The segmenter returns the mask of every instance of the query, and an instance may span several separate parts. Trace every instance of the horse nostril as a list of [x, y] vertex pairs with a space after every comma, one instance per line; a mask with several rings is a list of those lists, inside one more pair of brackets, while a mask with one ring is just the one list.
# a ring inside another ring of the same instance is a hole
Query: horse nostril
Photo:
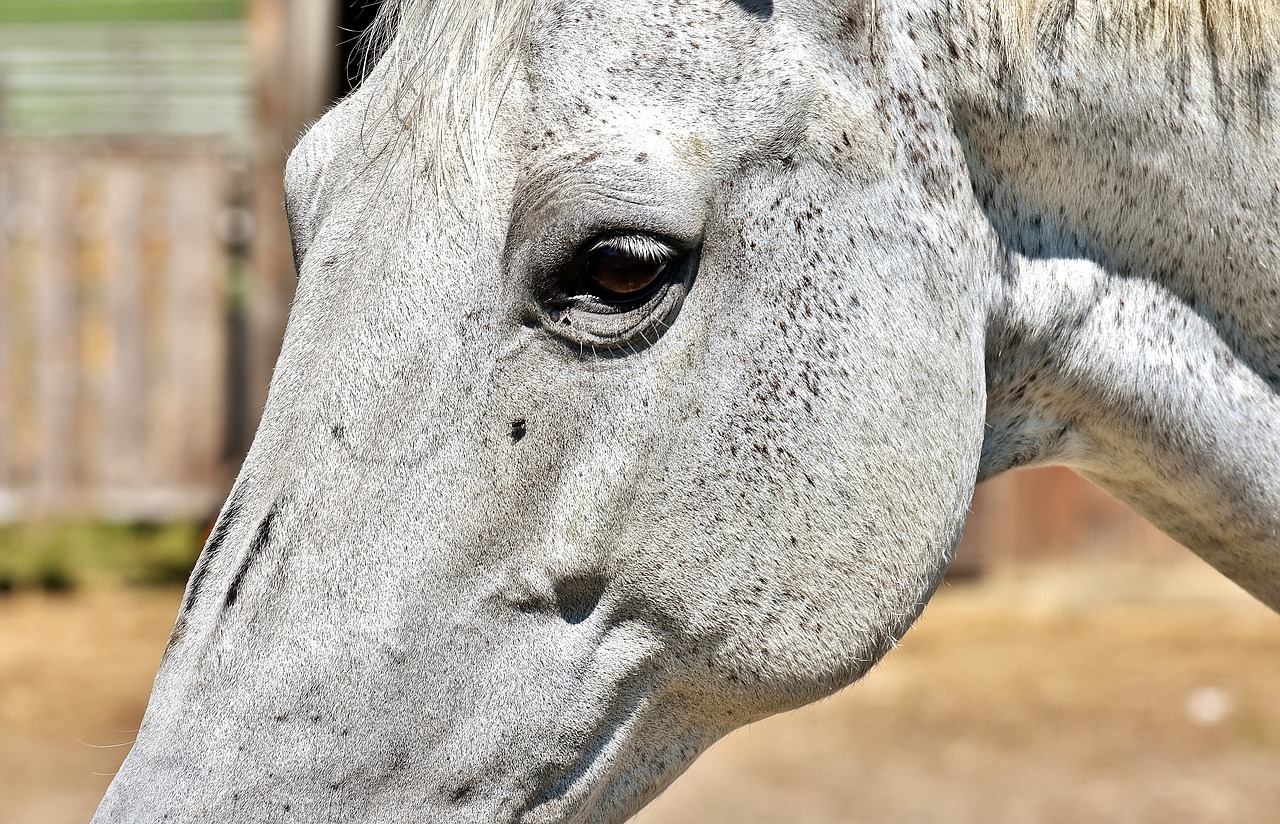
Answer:
[[474, 792], [474, 785], [467, 781], [449, 793], [450, 800], [456, 804], [465, 804], [470, 800]]
[[554, 588], [557, 607], [563, 620], [570, 624], [578, 624], [590, 617], [595, 610], [603, 594], [606, 584], [604, 576], [597, 573], [586, 573], [565, 578], [555, 583]]

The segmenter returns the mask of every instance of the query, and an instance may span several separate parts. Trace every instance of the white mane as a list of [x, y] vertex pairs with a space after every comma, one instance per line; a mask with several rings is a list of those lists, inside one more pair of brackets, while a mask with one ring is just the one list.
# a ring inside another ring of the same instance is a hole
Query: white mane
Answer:
[[[367, 36], [367, 56], [395, 61], [389, 68], [399, 80], [396, 110], [401, 120], [418, 135], [432, 138], [436, 145], [450, 138], [474, 137], [472, 130], [504, 93], [525, 42], [535, 0], [386, 0]], [[1028, 56], [1040, 48], [1082, 33], [1129, 50], [1178, 56], [1191, 53], [1208, 54], [1246, 72], [1266, 71], [1280, 54], [1280, 13], [1274, 0], [986, 0], [1010, 53]], [[866, 2], [862, 11], [872, 15], [882, 3]]]
[[524, 46], [533, 0], [387, 0], [367, 36], [367, 60], [388, 61], [386, 68], [396, 80], [395, 115], [417, 140], [424, 137], [437, 147], [452, 139], [465, 148], [476, 145], [474, 132], [502, 98]]
[[1198, 52], [1238, 62], [1242, 68], [1256, 69], [1272, 62], [1280, 50], [1280, 12], [1273, 0], [990, 0], [1000, 20], [1006, 42], [1024, 47], [1060, 41], [1074, 29], [1089, 33], [1100, 41], [1121, 45], [1130, 49], [1163, 52], [1173, 56]]

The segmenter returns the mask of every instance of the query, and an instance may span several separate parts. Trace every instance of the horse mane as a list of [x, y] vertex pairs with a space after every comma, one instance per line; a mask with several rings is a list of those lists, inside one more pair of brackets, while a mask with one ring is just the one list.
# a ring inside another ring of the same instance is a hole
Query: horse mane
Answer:
[[[1074, 30], [1084, 30], [1102, 43], [1175, 56], [1198, 53], [1240, 62], [1250, 68], [1267, 67], [1280, 55], [1280, 4], [1274, 0], [988, 0], [1006, 46], [1023, 50], [1063, 41]], [[398, 67], [406, 85], [423, 80], [439, 89], [446, 105], [432, 108], [431, 115], [465, 114], [456, 110], [466, 97], [474, 104], [485, 102], [461, 91], [481, 92], [507, 71], [522, 42], [535, 0], [385, 0], [373, 25], [364, 35], [365, 69], [398, 45], [405, 64]], [[861, 0], [868, 14], [888, 0]]]
[[1196, 53], [1230, 61], [1245, 69], [1258, 70], [1269, 66], [1280, 52], [1280, 8], [1274, 0], [990, 0], [1000, 20], [1001, 34], [1007, 45], [1041, 47], [1065, 40], [1074, 30], [1086, 32], [1105, 45], [1114, 45], [1131, 50], [1177, 57]]
[[[364, 35], [364, 68], [387, 60], [396, 84], [393, 112], [416, 140], [423, 135], [438, 145], [453, 138], [463, 147], [475, 145], [476, 129], [504, 94], [523, 47], [536, 0], [385, 0], [373, 25]], [[1084, 33], [1105, 46], [1172, 58], [1204, 55], [1228, 68], [1254, 75], [1265, 75], [1280, 56], [1280, 4], [1275, 0], [985, 0], [1008, 53], [1028, 57]], [[892, 0], [862, 0], [866, 14]]]

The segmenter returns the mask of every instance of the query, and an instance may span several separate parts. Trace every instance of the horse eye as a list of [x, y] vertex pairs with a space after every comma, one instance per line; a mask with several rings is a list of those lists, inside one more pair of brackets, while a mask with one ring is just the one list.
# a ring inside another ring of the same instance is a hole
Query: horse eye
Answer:
[[612, 298], [634, 298], [644, 293], [657, 282], [667, 267], [668, 259], [613, 245], [599, 245], [588, 253], [581, 275], [583, 286], [593, 293]]

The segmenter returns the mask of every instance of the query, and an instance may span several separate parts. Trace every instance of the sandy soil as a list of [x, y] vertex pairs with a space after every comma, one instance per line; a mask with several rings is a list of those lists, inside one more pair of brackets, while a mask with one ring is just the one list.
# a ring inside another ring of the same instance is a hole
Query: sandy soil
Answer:
[[[1057, 577], [1034, 584], [954, 587], [942, 593], [896, 653], [860, 684], [818, 705], [755, 725], [723, 741], [638, 820], [644, 824], [778, 822], [925, 824], [1033, 824], [1219, 822], [1271, 824], [1280, 820], [1280, 617], [1212, 583], [1179, 599], [1134, 600], [1133, 593], [1153, 591], [1108, 579]], [[0, 822], [30, 824], [85, 823], [125, 749], [136, 726], [180, 595], [176, 592], [104, 591], [59, 598], [22, 595], [0, 599]]]

